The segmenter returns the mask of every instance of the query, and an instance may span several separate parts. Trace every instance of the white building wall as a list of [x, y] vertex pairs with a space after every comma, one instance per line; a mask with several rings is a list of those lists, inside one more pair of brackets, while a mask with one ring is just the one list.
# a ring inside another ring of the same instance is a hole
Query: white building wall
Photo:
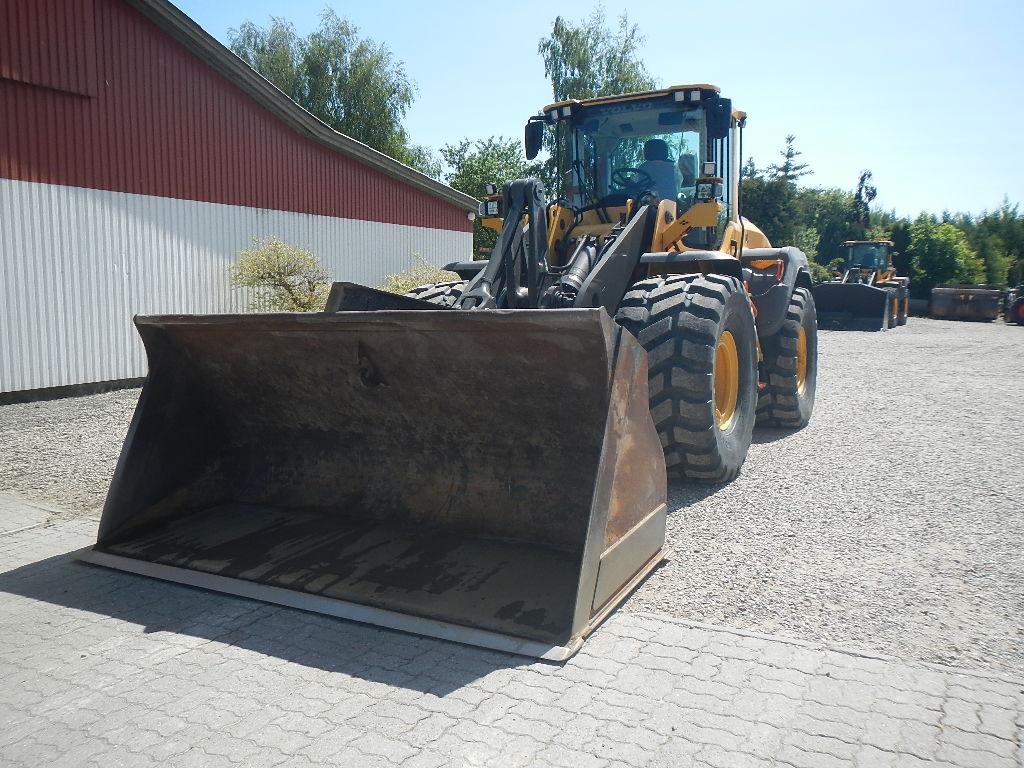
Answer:
[[332, 278], [376, 286], [385, 275], [409, 268], [416, 253], [434, 265], [471, 258], [471, 232], [460, 232], [0, 179], [0, 393], [138, 377], [146, 374], [145, 352], [131, 321], [134, 314], [242, 312], [248, 307], [248, 296], [231, 286], [227, 268], [254, 238], [276, 237], [307, 249], [320, 258]]

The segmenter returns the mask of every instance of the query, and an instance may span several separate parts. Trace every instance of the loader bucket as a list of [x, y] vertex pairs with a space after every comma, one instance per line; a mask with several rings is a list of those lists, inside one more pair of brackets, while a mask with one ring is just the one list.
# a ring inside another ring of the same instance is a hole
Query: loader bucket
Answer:
[[932, 289], [930, 301], [930, 316], [936, 319], [978, 321], [992, 321], [998, 317], [1002, 301], [1002, 292], [997, 288], [989, 288], [982, 286], [941, 286]]
[[402, 630], [554, 660], [568, 658], [600, 620], [664, 557], [666, 479], [662, 449], [648, 409], [646, 352], [599, 309], [490, 311], [380, 311], [303, 314], [138, 317], [136, 321], [151, 367], [105, 503], [96, 544], [79, 555], [88, 562]]
[[886, 289], [860, 283], [825, 282], [814, 286], [813, 292], [819, 327], [823, 329], [835, 330], [881, 331], [887, 328], [889, 293]]

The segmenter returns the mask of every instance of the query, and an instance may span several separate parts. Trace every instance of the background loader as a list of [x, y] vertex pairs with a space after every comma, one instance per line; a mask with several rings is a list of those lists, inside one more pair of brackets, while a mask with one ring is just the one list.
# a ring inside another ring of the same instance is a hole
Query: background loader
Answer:
[[1010, 324], [1014, 323], [1024, 327], [1024, 286], [1018, 286], [1008, 290], [1004, 304], [1004, 318], [1006, 323]]
[[552, 659], [564, 659], [664, 556], [666, 472], [694, 481], [723, 482], [735, 477], [747, 453], [754, 424], [801, 428], [811, 416], [816, 387], [816, 319], [806, 259], [797, 248], [773, 248], [756, 226], [739, 216], [740, 136], [745, 117], [709, 85], [552, 104], [526, 124], [527, 155], [533, 159], [550, 131], [565, 194], [549, 202], [538, 179], [515, 180], [484, 213], [500, 221], [500, 233], [489, 261], [455, 265], [463, 281], [428, 285], [402, 297], [347, 283], [334, 284], [325, 313], [135, 318], [149, 356], [150, 372], [111, 485], [96, 545], [81, 556], [90, 562], [367, 622]]
[[909, 278], [898, 276], [892, 263], [892, 251], [894, 244], [890, 241], [847, 241], [841, 244], [844, 265], [842, 275], [837, 279], [818, 284], [813, 290], [821, 327], [838, 330], [860, 330], [877, 331], [906, 324], [909, 311]]

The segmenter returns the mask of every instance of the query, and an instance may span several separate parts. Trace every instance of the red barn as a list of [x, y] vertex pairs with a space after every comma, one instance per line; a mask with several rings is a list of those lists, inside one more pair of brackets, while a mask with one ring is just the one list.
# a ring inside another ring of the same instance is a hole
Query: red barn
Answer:
[[227, 267], [254, 238], [273, 236], [316, 253], [333, 277], [375, 285], [383, 275], [408, 268], [416, 253], [435, 264], [470, 257], [474, 200], [332, 129], [302, 109], [165, 0], [5, 0], [0, 25], [0, 398], [6, 393], [144, 377], [145, 359], [130, 322], [133, 314], [226, 312], [244, 309], [244, 297], [231, 288]]

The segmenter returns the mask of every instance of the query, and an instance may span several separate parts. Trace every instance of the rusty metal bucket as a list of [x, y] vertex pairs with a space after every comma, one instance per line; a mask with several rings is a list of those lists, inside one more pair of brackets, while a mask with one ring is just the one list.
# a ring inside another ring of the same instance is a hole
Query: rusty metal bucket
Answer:
[[813, 291], [819, 328], [831, 330], [882, 331], [888, 326], [890, 293], [887, 289], [860, 283], [825, 282], [814, 286]]
[[930, 300], [930, 316], [936, 319], [991, 322], [998, 317], [1002, 302], [1002, 293], [1001, 289], [978, 285], [951, 285], [932, 288]]
[[150, 370], [109, 491], [95, 546], [79, 553], [87, 562], [418, 633], [555, 660], [570, 657], [585, 637], [664, 556], [666, 482], [662, 450], [648, 410], [646, 354], [633, 337], [598, 310], [382, 311], [300, 314], [138, 317], [135, 322], [149, 356]]

